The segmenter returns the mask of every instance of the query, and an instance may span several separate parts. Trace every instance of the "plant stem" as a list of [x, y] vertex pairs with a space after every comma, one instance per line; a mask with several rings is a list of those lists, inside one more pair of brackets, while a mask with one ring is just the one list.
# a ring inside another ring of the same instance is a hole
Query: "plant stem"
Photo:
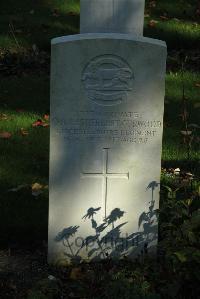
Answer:
[[[65, 238], [64, 240], [63, 238], [63, 243], [65, 247], [66, 247], [69, 247], [71, 254], [73, 257], [75, 256], [70, 244], [68, 238], [67, 240]], [[67, 245], [68, 246], [66, 246], [65, 242], [65, 239], [67, 241]]]

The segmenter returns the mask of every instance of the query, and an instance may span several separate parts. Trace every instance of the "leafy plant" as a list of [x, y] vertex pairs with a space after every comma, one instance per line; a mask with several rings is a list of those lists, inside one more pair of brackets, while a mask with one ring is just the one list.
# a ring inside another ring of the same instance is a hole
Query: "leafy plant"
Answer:
[[161, 189], [161, 203], [162, 201], [160, 212], [160, 236], [161, 240], [159, 246], [159, 254], [160, 252], [159, 261], [163, 268], [167, 270], [165, 279], [173, 285], [173, 291], [170, 298], [186, 293], [188, 297], [186, 298], [194, 298], [200, 283], [199, 277], [200, 275], [200, 252], [199, 247], [200, 237], [199, 233], [200, 229], [200, 198], [198, 192], [195, 190], [185, 190], [177, 189], [176, 192], [172, 192], [170, 187]]

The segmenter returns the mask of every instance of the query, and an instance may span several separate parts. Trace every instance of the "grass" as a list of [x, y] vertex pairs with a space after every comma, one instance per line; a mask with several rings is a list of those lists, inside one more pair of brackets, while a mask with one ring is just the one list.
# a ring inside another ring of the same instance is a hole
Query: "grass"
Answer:
[[[36, 182], [46, 185], [48, 184], [49, 127], [32, 127], [33, 122], [43, 118], [44, 114], [49, 113], [49, 65], [41, 72], [37, 61], [29, 66], [29, 71], [25, 70], [19, 73], [10, 73], [9, 68], [17, 63], [9, 59], [6, 63], [8, 72], [0, 76], [0, 132], [9, 132], [13, 135], [8, 139], [0, 139], [0, 205], [1, 215], [0, 219], [1, 235], [0, 244], [6, 244], [10, 239], [23, 240], [23, 232], [31, 240], [34, 236], [38, 239], [46, 238], [48, 207], [48, 195], [46, 191], [37, 197], [32, 196], [31, 185]], [[22, 57], [29, 54], [35, 44], [41, 54], [44, 50], [49, 56], [50, 44], [50, 39], [56, 36], [79, 33], [79, 0], [40, 0], [34, 1], [26, 0], [8, 0], [0, 3], [0, 56], [5, 64], [5, 53], [9, 52], [11, 56]], [[172, 61], [169, 60], [166, 84], [165, 123], [164, 131], [162, 161], [170, 167], [188, 167], [187, 160], [187, 152], [180, 131], [184, 128], [180, 116], [181, 112], [182, 88], [183, 81], [185, 86], [185, 94], [188, 99], [188, 107], [190, 115], [189, 123], [198, 123], [199, 116], [200, 88], [194, 85], [200, 81], [200, 73], [197, 68], [186, 68], [183, 78], [180, 69], [180, 64], [176, 61], [176, 67], [171, 67]], [[178, 50], [184, 48], [186, 52], [196, 50], [200, 45], [200, 31], [199, 18], [196, 14], [197, 1], [171, 0], [167, 1], [161, 0], [156, 2], [156, 7], [150, 7], [150, 1], [146, 1], [146, 14], [144, 31], [146, 36], [166, 40], [169, 50]], [[193, 170], [198, 173], [199, 150], [197, 143], [193, 143], [190, 154]], [[30, 186], [15, 192], [8, 192], [8, 190], [23, 184]], [[22, 69], [23, 60], [18, 60], [18, 67]], [[21, 129], [27, 130], [28, 135], [22, 136]], [[148, 24], [151, 20], [157, 21], [153, 27]], [[167, 15], [167, 20], [163, 21], [160, 16]], [[1, 116], [6, 114], [6, 119]]]
[[[5, 185], [7, 189], [11, 186], [16, 186], [19, 184], [29, 183], [30, 184], [38, 180], [48, 182], [48, 153], [49, 131], [47, 127], [35, 128], [31, 126], [37, 119], [41, 119], [49, 110], [49, 75], [39, 76], [36, 74], [18, 78], [14, 76], [6, 78], [2, 78], [1, 83], [1, 88], [2, 92], [1, 99], [2, 107], [0, 111], [0, 115], [6, 114], [6, 119], [2, 119], [0, 122], [0, 132], [6, 131], [13, 135], [8, 139], [0, 139], [0, 145], [1, 153], [5, 154], [0, 156], [0, 162], [2, 174], [0, 184], [2, 189]], [[28, 135], [21, 135], [21, 128], [28, 131]]]
[[[183, 144], [183, 136], [180, 132], [185, 130], [183, 121], [181, 120], [182, 106], [183, 83], [185, 87], [185, 96], [188, 100], [189, 124], [198, 124], [199, 120], [199, 112], [200, 106], [197, 105], [200, 103], [199, 95], [200, 91], [199, 87], [196, 87], [196, 83], [200, 81], [200, 74], [192, 72], [185, 71], [183, 75], [180, 71], [175, 73], [171, 72], [166, 76], [165, 118], [165, 124], [163, 142], [163, 150], [162, 159], [165, 161], [176, 161], [178, 165], [182, 161], [187, 160], [187, 154], [186, 145]], [[198, 142], [193, 142], [190, 154], [191, 159], [195, 164], [199, 161]]]
[[[1, 190], [3, 190], [6, 185], [6, 189], [10, 187], [17, 186], [23, 184], [31, 184], [37, 181], [47, 183], [48, 179], [48, 151], [49, 129], [45, 127], [32, 128], [31, 124], [41, 116], [39, 115], [29, 113], [23, 114], [19, 116], [14, 113], [9, 111], [6, 115], [11, 118], [3, 127], [4, 130], [13, 134], [8, 140], [1, 141], [0, 146], [1, 154], [0, 158], [1, 172]], [[27, 131], [29, 135], [21, 135], [21, 128]]]
[[[17, 2], [13, 0], [3, 1], [0, 5], [0, 48], [10, 49], [17, 48], [30, 48], [35, 44], [41, 49], [50, 50], [50, 39], [62, 35], [71, 34], [75, 34], [79, 32], [79, 17], [80, 9], [79, 5], [80, 1], [76, 0], [38, 0], [33, 2], [29, 0], [18, 0]], [[192, 1], [178, 0], [175, 5], [173, 0], [166, 1], [162, 0], [156, 2], [156, 7], [151, 7], [152, 1], [146, 1], [146, 11], [149, 16], [145, 18], [145, 22], [144, 35], [165, 40], [170, 48], [192, 48], [200, 46], [200, 27], [198, 23], [200, 18], [196, 13], [198, 2], [197, 0]], [[153, 28], [148, 25], [151, 19], [159, 21]], [[164, 21], [159, 17], [167, 14], [168, 19]]]
[[37, 73], [19, 77], [15, 76], [10, 76], [1, 78], [0, 83], [0, 87], [1, 93], [0, 97], [1, 105], [4, 109], [13, 110], [22, 109], [27, 112], [43, 113], [47, 113], [49, 110], [49, 76], [46, 74], [39, 75]]
[[[200, 15], [197, 14], [198, 2], [197, 0], [192, 0], [188, 1], [180, 0], [175, 2], [172, 0], [167, 1], [161, 0], [159, 1], [155, 1], [155, 7], [151, 4], [154, 1], [146, 1], [146, 13], [145, 22], [144, 35], [149, 37], [158, 38], [166, 41], [169, 49], [181, 49], [185, 48], [187, 49], [198, 48], [200, 45], [200, 27], [199, 23], [200, 19]], [[152, 26], [150, 26], [150, 20], [154, 20], [157, 22]]]
[[[31, 48], [35, 44], [41, 49], [50, 50], [50, 40], [54, 37], [65, 34], [74, 34], [79, 32], [79, 1], [71, 0], [66, 1], [62, 0], [52, 1], [47, 0], [39, 1], [26, 1], [20, 0], [16, 2], [12, 0], [9, 0], [0, 4], [0, 47], [13, 49], [14, 48]], [[11, 24], [12, 28], [9, 28]]]
[[158, 35], [160, 40], [164, 40], [167, 42], [168, 48], [168, 49], [172, 49], [175, 48], [180, 49], [184, 48], [189, 49], [197, 47], [197, 49], [200, 45], [200, 26], [196, 23], [189, 21], [181, 21], [173, 20], [163, 21], [158, 18], [155, 18], [156, 23], [155, 27], [151, 28], [148, 24], [151, 20], [151, 18], [147, 18], [145, 21], [144, 35], [150, 37], [154, 38], [158, 38]]

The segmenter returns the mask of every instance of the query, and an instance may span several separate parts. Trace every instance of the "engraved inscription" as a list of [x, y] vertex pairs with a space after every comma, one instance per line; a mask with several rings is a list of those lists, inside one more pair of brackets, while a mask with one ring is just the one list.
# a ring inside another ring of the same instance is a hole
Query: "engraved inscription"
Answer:
[[95, 112], [91, 111], [78, 111], [72, 115], [70, 119], [54, 118], [52, 119], [52, 123], [56, 134], [62, 136], [65, 140], [81, 142], [86, 142], [84, 141], [93, 142], [126, 143], [146, 144], [151, 141], [159, 135], [162, 131], [162, 122], [159, 120], [148, 120], [144, 119], [142, 113], [131, 111], [112, 112], [106, 113], [101, 115], [99, 112], [98, 117]]
[[102, 202], [104, 206], [105, 219], [107, 216], [107, 196], [108, 182], [108, 178], [112, 178], [125, 179], [129, 180], [129, 173], [112, 173], [108, 171], [108, 154], [109, 148], [103, 148], [103, 165], [102, 172], [98, 173], [82, 172], [81, 174], [81, 178], [101, 178], [102, 180]]
[[127, 99], [127, 93], [132, 90], [133, 78], [133, 71], [125, 60], [115, 55], [104, 55], [93, 58], [86, 66], [83, 71], [82, 76], [82, 81], [84, 85], [88, 98], [96, 103], [100, 105], [106, 106], [110, 106], [122, 103], [124, 101]]

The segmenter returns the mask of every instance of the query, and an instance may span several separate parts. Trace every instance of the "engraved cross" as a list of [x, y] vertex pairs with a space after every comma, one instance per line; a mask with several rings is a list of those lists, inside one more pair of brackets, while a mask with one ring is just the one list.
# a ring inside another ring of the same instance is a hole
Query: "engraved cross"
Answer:
[[102, 203], [104, 204], [104, 208], [105, 218], [107, 217], [107, 198], [108, 182], [108, 178], [125, 179], [129, 179], [129, 173], [112, 173], [108, 171], [108, 154], [109, 148], [103, 148], [103, 163], [102, 172], [93, 172], [95, 173], [83, 172], [81, 174], [81, 178], [99, 178], [103, 179], [102, 182]]

